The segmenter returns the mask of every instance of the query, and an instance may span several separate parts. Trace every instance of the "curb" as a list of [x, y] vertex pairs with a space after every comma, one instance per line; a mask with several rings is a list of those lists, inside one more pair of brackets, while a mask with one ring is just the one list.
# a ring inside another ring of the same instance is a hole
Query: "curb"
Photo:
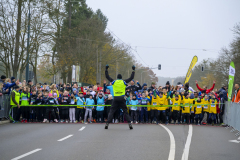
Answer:
[[11, 123], [10, 122], [10, 120], [3, 120], [5, 121], [0, 121], [0, 125], [3, 124]]

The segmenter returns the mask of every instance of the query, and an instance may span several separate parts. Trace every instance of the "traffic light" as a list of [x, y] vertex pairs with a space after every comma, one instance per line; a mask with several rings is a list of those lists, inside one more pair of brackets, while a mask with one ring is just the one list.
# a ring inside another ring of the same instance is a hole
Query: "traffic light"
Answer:
[[204, 67], [202, 65], [202, 73], [204, 71]]
[[161, 70], [161, 64], [158, 65], [158, 70]]

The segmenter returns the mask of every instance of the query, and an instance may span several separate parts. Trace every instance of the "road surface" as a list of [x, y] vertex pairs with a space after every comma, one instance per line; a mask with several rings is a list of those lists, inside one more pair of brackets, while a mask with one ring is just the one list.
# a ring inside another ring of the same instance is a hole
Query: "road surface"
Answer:
[[[0, 160], [18, 159], [31, 160], [41, 160], [45, 159], [52, 160], [114, 160], [144, 160], [148, 159], [155, 160], [211, 160], [240, 160], [240, 144], [235, 136], [230, 130], [223, 127], [207, 126], [170, 125], [142, 124], [133, 125], [134, 129], [129, 131], [127, 124], [110, 124], [108, 130], [104, 130], [104, 124], [53, 124], [31, 123], [23, 124], [8, 124], [0, 125]], [[229, 140], [235, 140], [235, 142], [229, 142]]]

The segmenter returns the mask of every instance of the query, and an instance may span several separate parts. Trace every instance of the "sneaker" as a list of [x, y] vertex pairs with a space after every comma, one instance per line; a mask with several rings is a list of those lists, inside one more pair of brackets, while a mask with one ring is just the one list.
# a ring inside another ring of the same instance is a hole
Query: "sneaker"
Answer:
[[47, 121], [47, 119], [45, 119], [44, 118], [43, 123], [46, 123]]
[[75, 122], [74, 120], [74, 123], [78, 123], [77, 119]]
[[133, 121], [130, 122], [133, 123]]
[[115, 123], [118, 123], [118, 119], [117, 120], [116, 118]]
[[84, 123], [84, 124], [88, 124], [85, 120]]
[[64, 121], [67, 123], [68, 123], [68, 120]]
[[24, 119], [23, 120], [22, 118], [21, 123], [24, 123]]
[[56, 119], [54, 119], [54, 122], [58, 123], [58, 120]]
[[81, 123], [85, 123], [82, 119]]
[[113, 118], [112, 123], [114, 123], [114, 119]]
[[129, 123], [129, 127], [131, 131], [133, 128], [131, 123]]
[[89, 122], [92, 123], [92, 121]]
[[166, 122], [165, 125], [168, 125], [168, 122]]
[[137, 120], [135, 124], [138, 124]]
[[27, 119], [23, 122], [26, 123], [28, 122]]
[[69, 121], [69, 123], [74, 123], [71, 121]]
[[109, 123], [106, 123], [105, 125], [105, 129], [108, 129]]
[[96, 119], [94, 119], [93, 122], [96, 123]]

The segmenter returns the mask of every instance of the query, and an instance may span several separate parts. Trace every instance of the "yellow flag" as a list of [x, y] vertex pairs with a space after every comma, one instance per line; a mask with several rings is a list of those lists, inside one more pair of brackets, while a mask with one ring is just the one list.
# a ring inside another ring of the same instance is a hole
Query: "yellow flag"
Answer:
[[194, 56], [188, 70], [185, 80], [184, 84], [188, 82], [190, 79], [192, 74], [192, 70], [196, 63], [197, 63], [198, 59], [198, 57], [196, 56]]

